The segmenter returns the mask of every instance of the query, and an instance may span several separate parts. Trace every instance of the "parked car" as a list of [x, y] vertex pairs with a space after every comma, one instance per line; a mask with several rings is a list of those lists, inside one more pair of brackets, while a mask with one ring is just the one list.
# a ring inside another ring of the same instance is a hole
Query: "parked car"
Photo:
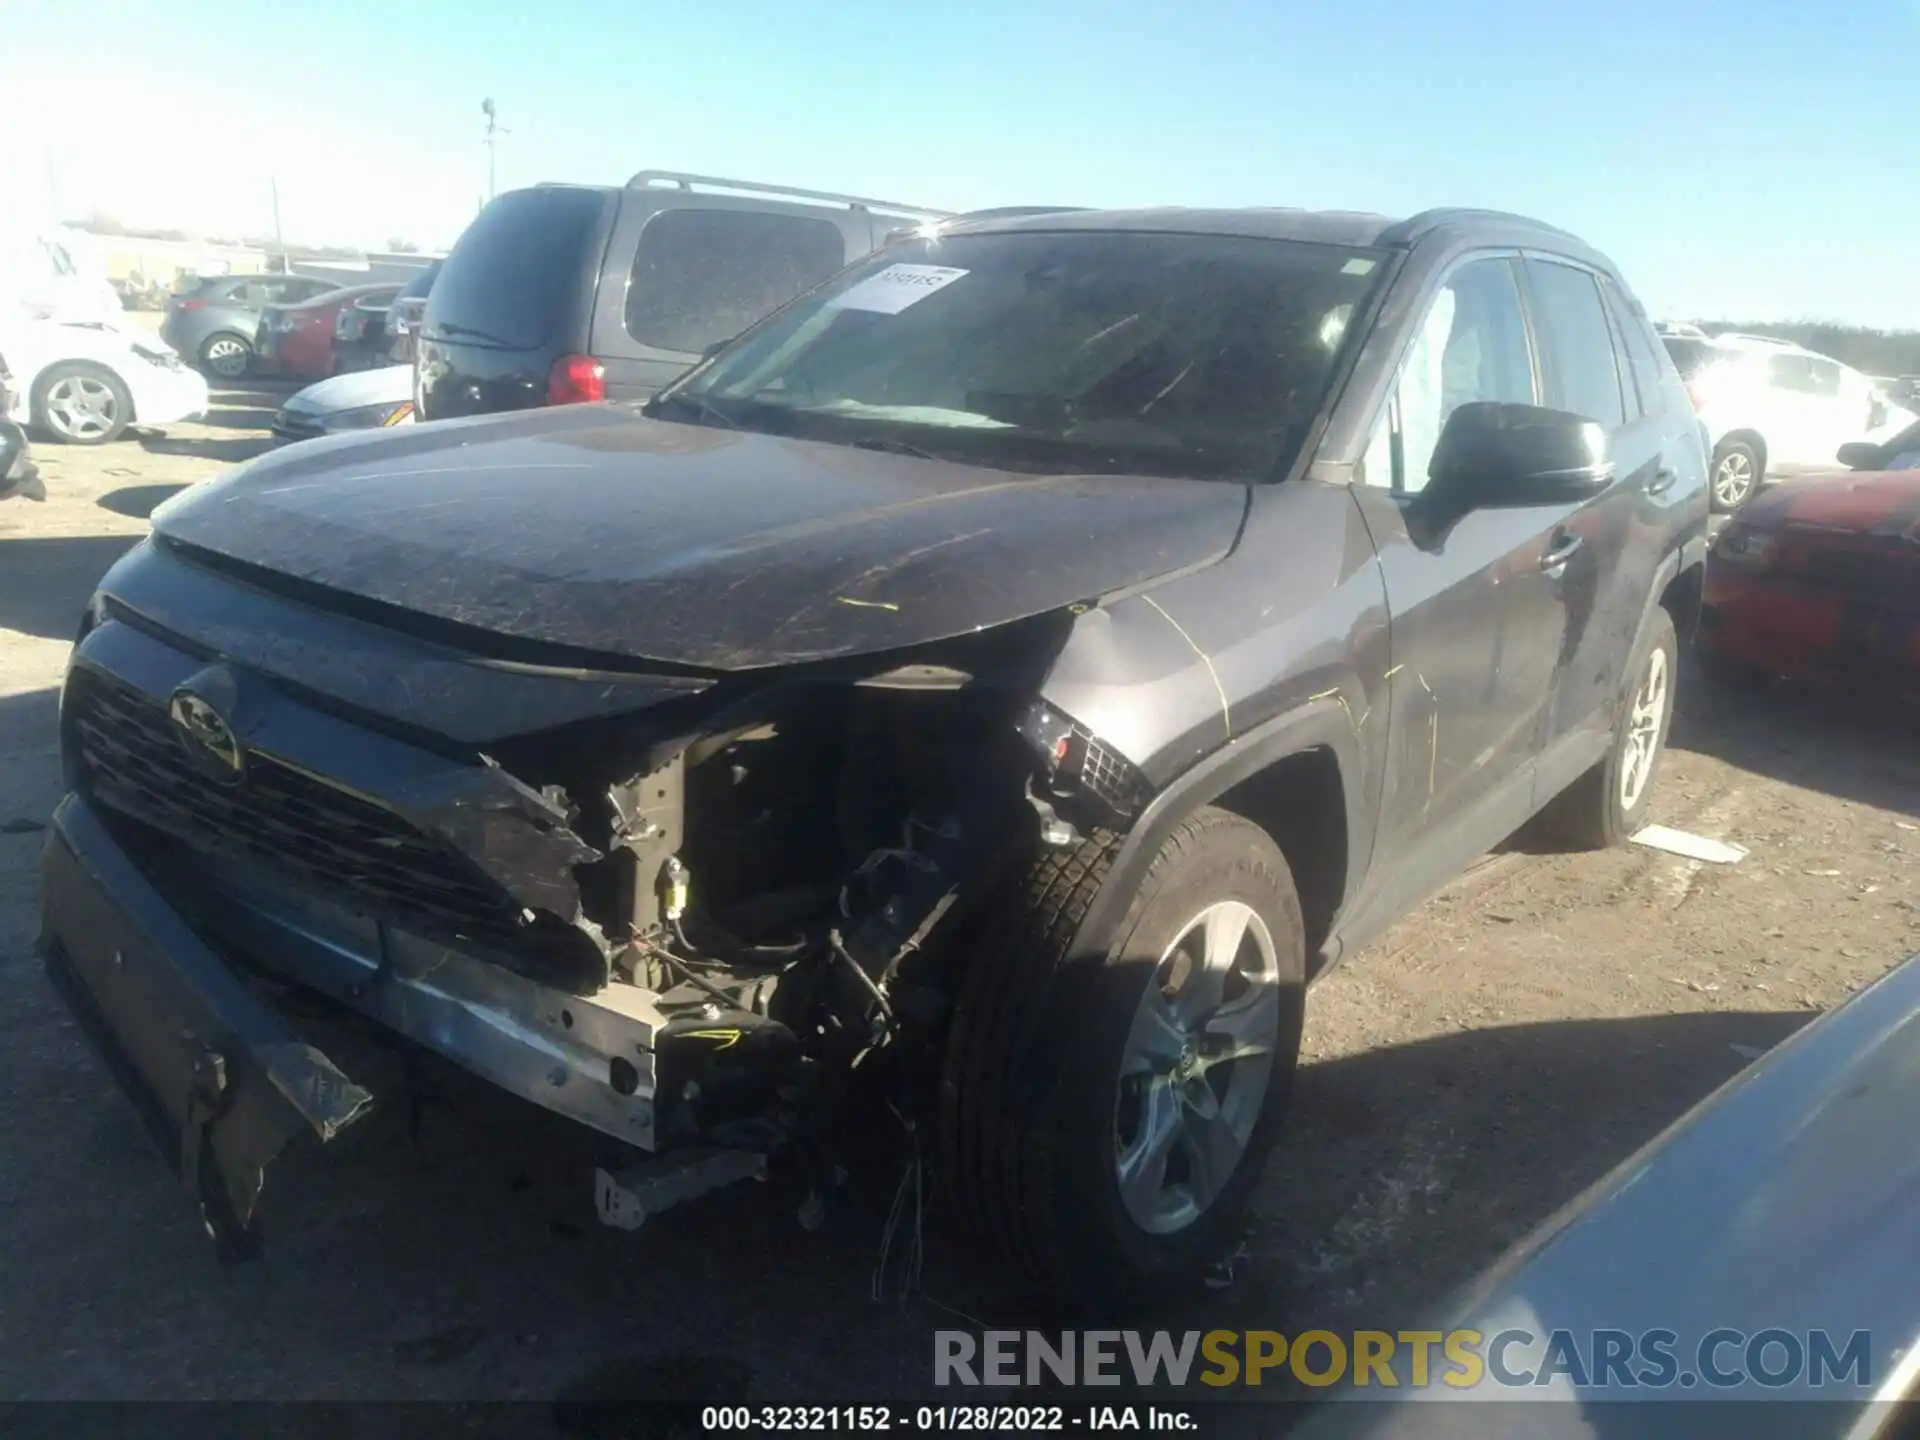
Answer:
[[1859, 371], [1785, 341], [1756, 336], [1724, 334], [1709, 339], [1668, 334], [1662, 340], [1688, 385], [1713, 446], [1713, 507], [1727, 513], [1742, 506], [1767, 478], [1830, 470], [1839, 447], [1850, 442], [1882, 440], [1919, 417], [1896, 403]]
[[26, 435], [20, 426], [9, 417], [12, 378], [4, 354], [0, 354], [0, 500], [16, 497], [44, 501], [46, 492], [37, 467], [32, 458]]
[[277, 442], [288, 443], [351, 430], [384, 428], [413, 422], [412, 369], [406, 365], [391, 365], [379, 369], [350, 371], [310, 385], [289, 397], [274, 416], [270, 429]]
[[384, 365], [390, 344], [388, 333], [389, 314], [394, 296], [377, 292], [341, 308], [335, 316], [333, 349], [335, 373], [344, 373]]
[[[1500, 1368], [1513, 1383], [1463, 1386], [1436, 1346], [1424, 1386], [1414, 1382], [1412, 1345], [1394, 1347], [1390, 1389], [1378, 1374], [1287, 1432], [1290, 1440], [1699, 1440], [1890, 1440], [1909, 1435], [1920, 1392], [1920, 1292], [1909, 1281], [1920, 1261], [1920, 1150], [1896, 1142], [1920, 1107], [1920, 956], [1913, 957], [1753, 1063], [1545, 1224], [1421, 1325], [1439, 1335], [1475, 1332], [1488, 1370], [1501, 1335]], [[1554, 1335], [1564, 1337], [1557, 1374], [1548, 1351]], [[1594, 1363], [1611, 1339], [1612, 1365]]]
[[0, 352], [5, 354], [15, 375], [10, 417], [33, 424], [45, 437], [68, 444], [99, 445], [118, 439], [130, 424], [158, 426], [201, 418], [209, 404], [207, 382], [166, 345], [149, 342], [100, 322], [62, 322], [15, 310], [0, 318]]
[[253, 344], [260, 367], [269, 373], [317, 380], [334, 374], [338, 359], [336, 348], [337, 324], [342, 312], [360, 303], [385, 307], [402, 288], [398, 283], [388, 282], [333, 289], [298, 304], [271, 305], [263, 312]]
[[244, 1246], [266, 1164], [294, 1136], [338, 1134], [369, 1098], [235, 968], [313, 991], [625, 1147], [595, 1178], [602, 1218], [620, 1225], [776, 1162], [824, 1189], [860, 1095], [911, 1119], [957, 1212], [1002, 1246], [1005, 1282], [1107, 1311], [1189, 1290], [1234, 1235], [1287, 1102], [1308, 983], [1540, 810], [1576, 846], [1619, 843], [1646, 818], [1674, 700], [1676, 647], [1696, 618], [1707, 527], [1707, 460], [1684, 388], [1615, 267], [1564, 231], [1487, 211], [1435, 210], [1407, 220], [1274, 209], [1008, 217], [894, 243], [748, 330], [644, 406], [574, 406], [290, 446], [173, 498], [103, 583], [73, 654], [61, 711], [71, 789], [53, 818], [43, 869], [48, 963], [228, 1246]]
[[195, 279], [168, 299], [159, 338], [214, 377], [228, 381], [245, 375], [255, 356], [255, 339], [263, 314], [270, 305], [302, 303], [330, 291], [333, 282], [292, 275], [221, 275]]
[[1851, 473], [1795, 479], [1752, 501], [1715, 539], [1708, 571], [1699, 644], [1705, 666], [1729, 681], [1774, 674], [1819, 679], [1850, 676], [1871, 681], [1878, 689], [1920, 691], [1920, 421], [1882, 444], [1858, 443], [1842, 447], [1839, 460], [1853, 467]]
[[945, 212], [786, 187], [646, 170], [621, 187], [546, 185], [506, 193], [491, 201], [457, 241], [429, 295], [416, 361], [416, 406], [422, 420], [603, 399], [642, 399], [696, 362], [709, 349], [882, 244], [903, 222], [942, 219]]

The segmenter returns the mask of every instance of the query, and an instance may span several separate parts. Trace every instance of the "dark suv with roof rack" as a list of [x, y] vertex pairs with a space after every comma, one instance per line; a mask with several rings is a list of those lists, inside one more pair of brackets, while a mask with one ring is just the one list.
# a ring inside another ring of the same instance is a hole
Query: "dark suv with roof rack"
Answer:
[[830, 1195], [850, 1136], [894, 1136], [1018, 1284], [1103, 1309], [1187, 1291], [1233, 1239], [1288, 1100], [1308, 983], [1540, 811], [1578, 845], [1620, 843], [1645, 821], [1673, 704], [1678, 646], [1700, 611], [1708, 462], [1685, 390], [1627, 285], [1603, 255], [1541, 223], [1473, 210], [1416, 216], [1160, 210], [1045, 214], [930, 227], [847, 269], [738, 337], [643, 406], [584, 405], [345, 436], [264, 456], [172, 501], [99, 587], [60, 705], [68, 785], [45, 848], [48, 963], [224, 1240], [244, 1244], [267, 1162], [296, 1136], [334, 1137], [370, 1103], [275, 995], [315, 994], [612, 1140], [595, 1188], [602, 1219], [621, 1227], [772, 1165]]
[[945, 212], [852, 196], [663, 171], [642, 171], [622, 187], [545, 184], [494, 198], [462, 235], [431, 290], [415, 349], [415, 403], [420, 420], [594, 400], [643, 398], [675, 378], [714, 346], [881, 245], [904, 225], [943, 219]]

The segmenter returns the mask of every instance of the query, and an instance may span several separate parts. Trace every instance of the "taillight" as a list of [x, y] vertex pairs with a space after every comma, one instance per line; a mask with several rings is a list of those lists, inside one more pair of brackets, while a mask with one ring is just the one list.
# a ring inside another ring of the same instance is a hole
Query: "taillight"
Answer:
[[203, 299], [187, 299], [176, 302], [177, 312], [189, 312], [204, 308], [209, 302]]
[[1706, 402], [1700, 388], [1697, 384], [1689, 382], [1685, 387], [1695, 412], [1701, 412], [1705, 407]]
[[567, 354], [557, 358], [550, 369], [548, 384], [548, 402], [552, 404], [587, 403], [603, 401], [606, 397], [605, 370], [602, 363], [589, 355]]

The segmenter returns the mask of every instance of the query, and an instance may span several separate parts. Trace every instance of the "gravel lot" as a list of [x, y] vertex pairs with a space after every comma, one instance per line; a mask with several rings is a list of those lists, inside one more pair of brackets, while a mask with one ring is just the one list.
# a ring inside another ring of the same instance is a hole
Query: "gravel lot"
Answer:
[[[92, 585], [165, 496], [259, 450], [275, 393], [221, 391], [211, 421], [90, 451], [39, 446], [50, 502], [0, 506], [0, 1091], [11, 1098], [0, 1118], [0, 1397], [535, 1399], [697, 1386], [708, 1397], [769, 1401], [919, 1396], [931, 1380], [931, 1330], [991, 1315], [982, 1280], [931, 1231], [922, 1287], [904, 1299], [871, 1297], [887, 1192], [852, 1201], [826, 1237], [802, 1234], [777, 1191], [748, 1186], [631, 1235], [595, 1225], [583, 1139], [522, 1105], [451, 1082], [421, 1112], [417, 1135], [394, 1106], [306, 1170], [290, 1162], [270, 1181], [266, 1258], [248, 1267], [219, 1267], [187, 1204], [52, 994], [32, 956], [41, 822], [56, 800], [55, 692], [76, 619]], [[1513, 842], [1314, 990], [1294, 1124], [1271, 1168], [1235, 1284], [1176, 1326], [1400, 1326], [1760, 1052], [1920, 947], [1920, 770], [1912, 716], [1875, 718], [1874, 705], [1790, 694], [1727, 696], [1685, 684], [1655, 818], [1750, 847], [1743, 864], [1709, 868], [1640, 849], [1571, 857]]]

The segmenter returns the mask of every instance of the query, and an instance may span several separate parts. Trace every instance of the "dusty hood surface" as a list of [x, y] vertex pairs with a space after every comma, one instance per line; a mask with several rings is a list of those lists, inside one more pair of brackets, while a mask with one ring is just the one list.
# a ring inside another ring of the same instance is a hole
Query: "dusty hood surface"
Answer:
[[1846, 472], [1833, 475], [1804, 477], [1771, 487], [1753, 498], [1737, 517], [1742, 523], [1790, 528], [1811, 528], [1889, 537], [1920, 535], [1920, 471]]
[[1240, 485], [1162, 478], [1017, 474], [834, 445], [642, 419], [623, 407], [567, 407], [314, 441], [265, 457], [170, 502], [153, 517], [160, 535], [334, 590], [515, 637], [708, 669], [750, 669], [893, 649], [1006, 623], [1214, 560], [1231, 548], [1247, 497]]

